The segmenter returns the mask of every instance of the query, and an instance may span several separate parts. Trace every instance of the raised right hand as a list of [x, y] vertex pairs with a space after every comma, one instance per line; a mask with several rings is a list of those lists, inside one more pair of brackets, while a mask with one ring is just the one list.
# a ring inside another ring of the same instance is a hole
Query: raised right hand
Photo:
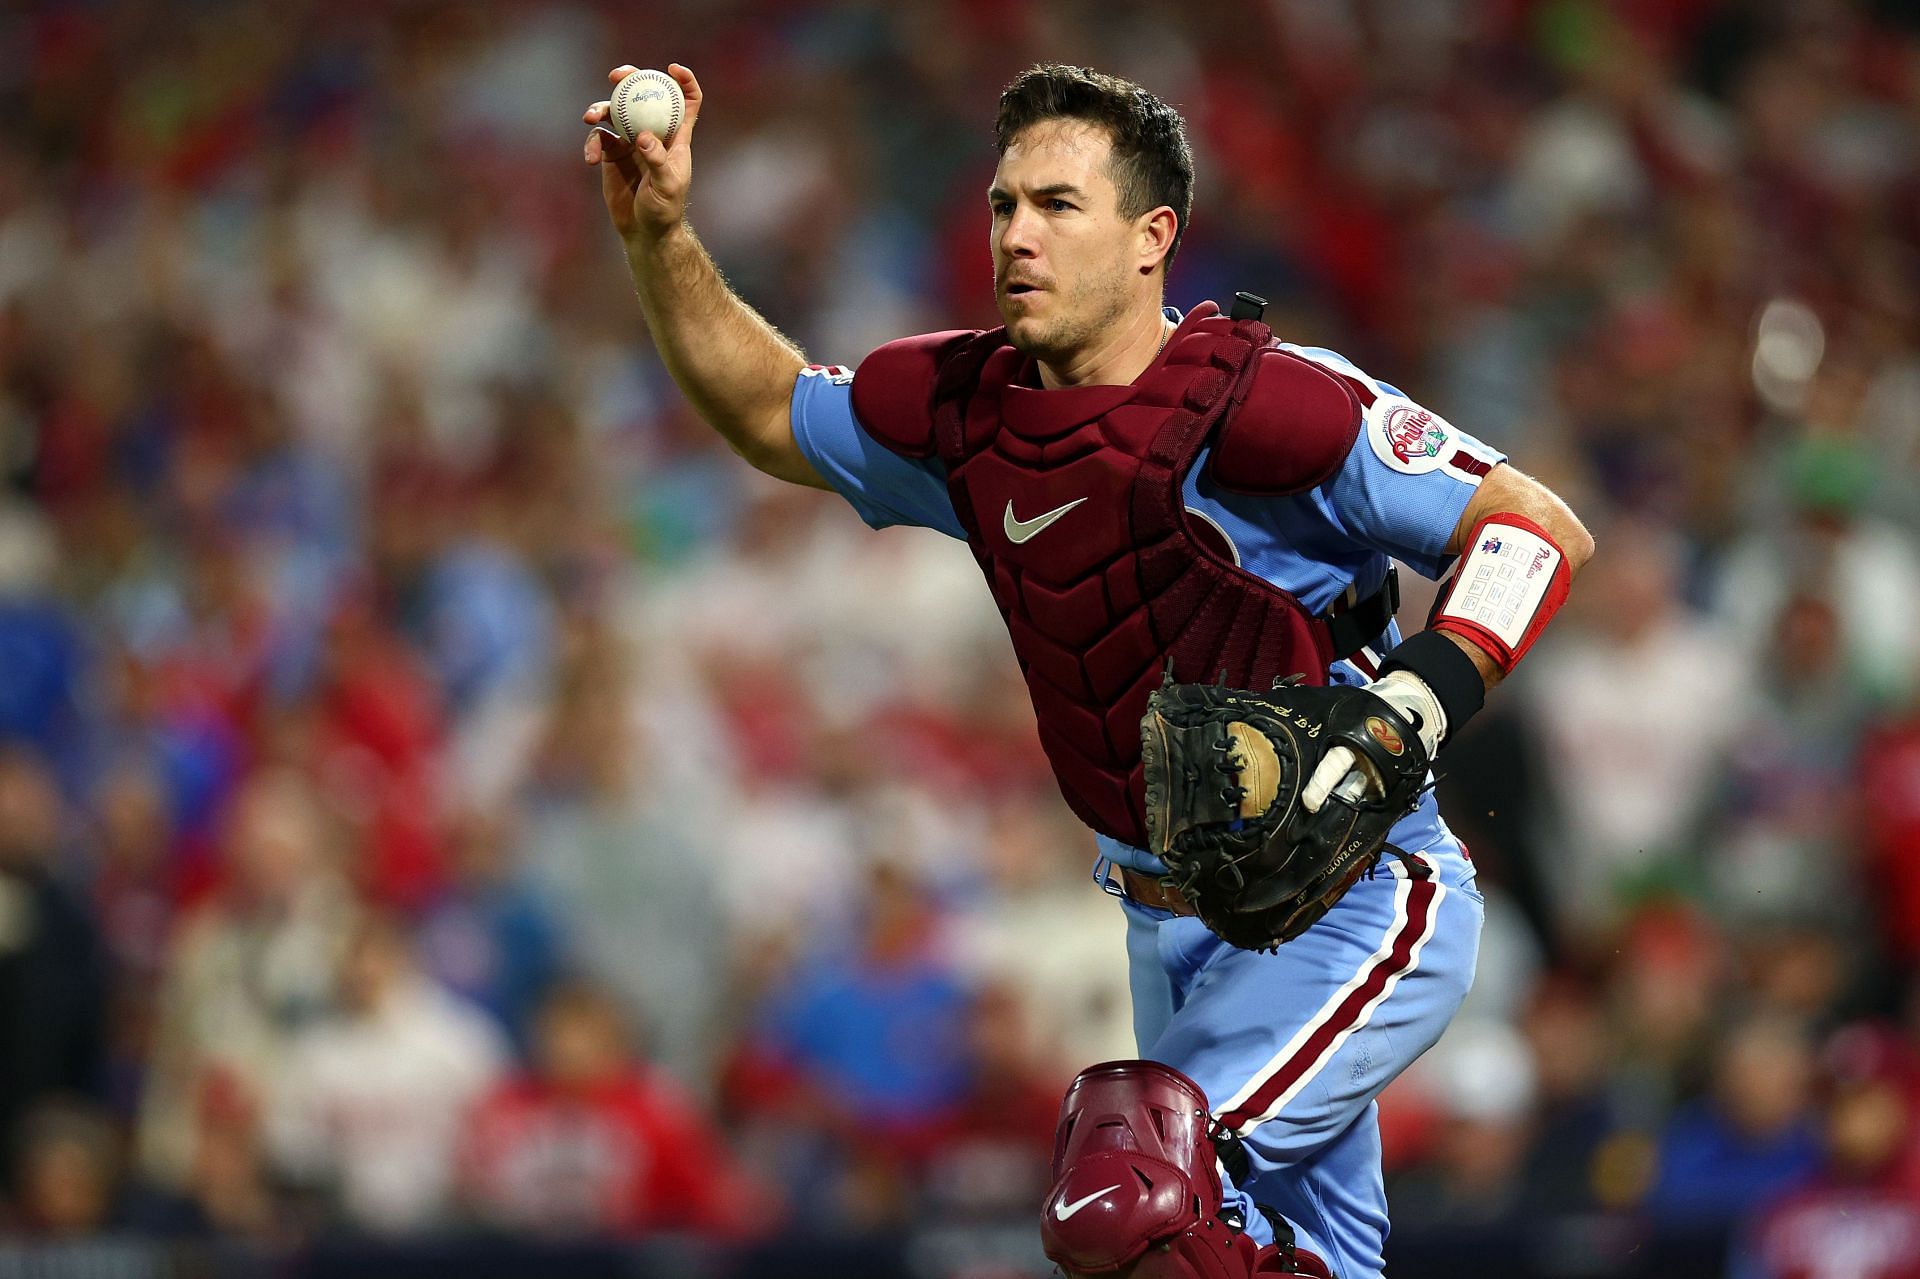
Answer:
[[[605, 99], [589, 106], [582, 120], [593, 127], [585, 143], [584, 158], [588, 165], [601, 167], [603, 194], [612, 223], [623, 240], [659, 238], [682, 222], [691, 178], [691, 136], [701, 108], [701, 91], [692, 70], [675, 62], [666, 69], [682, 89], [685, 100], [684, 117], [669, 146], [651, 133], [642, 133], [631, 145], [617, 137], [606, 124], [609, 104]], [[609, 85], [614, 85], [636, 69], [624, 64], [608, 72]]]

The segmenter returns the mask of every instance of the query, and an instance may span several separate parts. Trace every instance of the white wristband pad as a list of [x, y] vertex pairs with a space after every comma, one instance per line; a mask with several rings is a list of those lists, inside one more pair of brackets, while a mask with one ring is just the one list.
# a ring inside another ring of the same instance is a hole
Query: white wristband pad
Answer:
[[1458, 631], [1487, 650], [1508, 671], [1514, 666], [1565, 598], [1570, 578], [1563, 552], [1544, 529], [1525, 517], [1503, 514], [1488, 517], [1475, 527], [1467, 547], [1432, 616], [1433, 627]]

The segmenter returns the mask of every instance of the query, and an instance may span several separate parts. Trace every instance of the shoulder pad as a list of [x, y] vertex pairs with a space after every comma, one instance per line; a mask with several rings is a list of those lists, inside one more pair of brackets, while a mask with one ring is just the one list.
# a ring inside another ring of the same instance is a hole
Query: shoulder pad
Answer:
[[1261, 364], [1241, 405], [1220, 425], [1209, 460], [1209, 476], [1224, 489], [1245, 495], [1282, 496], [1308, 491], [1334, 475], [1345, 461], [1362, 424], [1362, 405], [1345, 380], [1313, 363], [1277, 348], [1261, 352]]
[[870, 436], [896, 453], [921, 459], [935, 454], [932, 407], [934, 389], [942, 363], [964, 342], [978, 335], [977, 331], [957, 330], [912, 336], [887, 343], [873, 351], [858, 365], [851, 389], [854, 416]]

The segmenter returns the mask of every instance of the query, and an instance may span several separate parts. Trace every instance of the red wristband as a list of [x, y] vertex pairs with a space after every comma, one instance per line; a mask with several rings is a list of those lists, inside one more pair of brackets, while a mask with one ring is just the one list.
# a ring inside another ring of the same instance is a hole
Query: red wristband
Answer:
[[1428, 622], [1431, 628], [1461, 635], [1489, 654], [1504, 673], [1511, 673], [1569, 594], [1571, 571], [1563, 551], [1547, 530], [1526, 517], [1512, 513], [1494, 513], [1474, 526], [1452, 574], [1445, 580]]

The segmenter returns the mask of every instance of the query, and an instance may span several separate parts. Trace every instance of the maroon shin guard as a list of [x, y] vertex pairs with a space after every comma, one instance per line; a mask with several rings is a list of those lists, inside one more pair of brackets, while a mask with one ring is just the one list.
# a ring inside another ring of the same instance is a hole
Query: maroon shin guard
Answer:
[[1220, 1219], [1223, 1191], [1204, 1093], [1182, 1073], [1154, 1061], [1105, 1062], [1080, 1073], [1065, 1096], [1052, 1165], [1055, 1181], [1043, 1205], [1042, 1240], [1047, 1256], [1071, 1275], [1125, 1275], [1127, 1279], [1251, 1279], [1295, 1273], [1276, 1248], [1258, 1248], [1245, 1233]]

